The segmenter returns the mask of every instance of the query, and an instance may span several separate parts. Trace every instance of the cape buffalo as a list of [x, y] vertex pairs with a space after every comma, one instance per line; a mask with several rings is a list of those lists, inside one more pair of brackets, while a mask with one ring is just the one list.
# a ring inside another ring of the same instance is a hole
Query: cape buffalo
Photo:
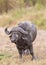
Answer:
[[18, 26], [16, 27], [14, 27], [10, 30], [12, 31], [8, 31], [6, 27], [5, 30], [6, 34], [8, 34], [10, 38], [11, 42], [15, 43], [19, 53], [20, 58], [22, 58], [22, 54], [24, 50], [25, 51], [27, 49], [29, 49], [31, 56], [32, 54], [32, 59], [34, 59], [35, 58], [33, 50], [33, 44], [32, 43], [35, 39], [37, 34], [37, 30], [34, 24], [24, 21], [23, 23], [18, 24]]

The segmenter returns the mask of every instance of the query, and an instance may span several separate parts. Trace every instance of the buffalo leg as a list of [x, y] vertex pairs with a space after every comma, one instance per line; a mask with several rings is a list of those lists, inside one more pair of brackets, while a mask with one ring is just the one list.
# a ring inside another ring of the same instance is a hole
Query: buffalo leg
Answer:
[[17, 47], [19, 54], [19, 58], [22, 58], [22, 49], [20, 49], [18, 45], [15, 46]]
[[35, 59], [34, 53], [33, 50], [33, 45], [31, 45], [29, 49], [30, 53], [32, 56], [32, 60]]
[[22, 49], [18, 49], [19, 55], [20, 60], [22, 57]]

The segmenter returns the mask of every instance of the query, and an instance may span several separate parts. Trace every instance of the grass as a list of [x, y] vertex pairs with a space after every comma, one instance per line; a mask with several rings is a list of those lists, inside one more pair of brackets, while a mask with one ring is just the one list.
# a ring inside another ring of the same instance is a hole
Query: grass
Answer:
[[[46, 29], [46, 9], [43, 9], [43, 8], [42, 9], [39, 7], [39, 5], [37, 5], [37, 7], [23, 8], [21, 9], [12, 10], [7, 13], [4, 13], [4, 14], [0, 15], [0, 28], [1, 26], [3, 27], [7, 25], [9, 25], [9, 26], [15, 25], [19, 23], [18, 21], [22, 21], [22, 20], [29, 20], [29, 21], [32, 21], [33, 23], [36, 24], [37, 28], [39, 28], [39, 29]], [[46, 48], [46, 46], [44, 46], [44, 39], [42, 39], [43, 37], [41, 37], [42, 36], [40, 32], [40, 37], [38, 38], [39, 40], [37, 40], [37, 42], [34, 43], [37, 43], [37, 47], [35, 47], [36, 49], [35, 49], [35, 54], [36, 54], [36, 56], [38, 56], [38, 59], [37, 60], [33, 60], [32, 62], [30, 56], [26, 56], [27, 55], [23, 56], [23, 59], [21, 60], [18, 58], [18, 52], [17, 51], [15, 52], [13, 51], [13, 53], [10, 51], [7, 52], [7, 49], [9, 49], [9, 48], [5, 49], [5, 51], [3, 50], [3, 51], [1, 51], [1, 53], [0, 53], [0, 65], [46, 65], [46, 49], [45, 48]], [[38, 44], [40, 44], [39, 46]], [[9, 42], [8, 43], [10, 44]], [[42, 40], [40, 41], [40, 40]], [[4, 44], [4, 43], [2, 42]], [[12, 46], [10, 45], [10, 46]], [[3, 53], [3, 52], [5, 52]], [[2, 33], [3, 34], [3, 33]], [[45, 37], [45, 36], [44, 36]], [[4, 37], [5, 38], [5, 37]], [[7, 38], [8, 39], [8, 38]], [[6, 41], [6, 40], [5, 40]], [[38, 42], [39, 41], [39, 42]], [[1, 43], [1, 42], [0, 42]], [[43, 45], [42, 45], [43, 44]], [[35, 45], [34, 45], [35, 46]], [[11, 48], [10, 48], [11, 49]], [[44, 48], [44, 49], [43, 49]], [[15, 49], [14, 49], [15, 50]], [[45, 51], [44, 51], [45, 50]], [[40, 53], [39, 53], [40, 52]]]
[[46, 29], [46, 9], [45, 8], [43, 9], [44, 8], [40, 9], [38, 8], [38, 9], [36, 8], [39, 7], [37, 4], [37, 7], [23, 8], [9, 11], [7, 14], [5, 13], [2, 15], [0, 15], [0, 26], [12, 25], [16, 24], [15, 25], [19, 22], [17, 21], [27, 20], [31, 21], [36, 24], [37, 28], [42, 29]]
[[[19, 59], [19, 55], [16, 47], [16, 45], [11, 43], [8, 37], [7, 37], [7, 35], [6, 36], [4, 32], [2, 32], [2, 30], [0, 30], [0, 32], [1, 34], [0, 34], [0, 38], [1, 40], [0, 40], [0, 65], [46, 65], [46, 31], [43, 30], [41, 30], [37, 32], [37, 37], [34, 43], [33, 43], [34, 53], [35, 53], [35, 55], [37, 57], [37, 60], [33, 60], [33, 61], [31, 61], [31, 56], [30, 55], [23, 55], [22, 60]], [[2, 41], [3, 38], [3, 41]], [[4, 29], [3, 29], [4, 30]]]
[[2, 54], [0, 54], [0, 59], [1, 61], [4, 57], [4, 55]]
[[33, 20], [36, 22], [34, 22], [38, 27], [40, 29], [46, 29], [46, 19], [42, 18], [38, 19]]
[[[11, 55], [7, 54], [9, 55], [4, 54], [6, 55], [1, 55], [0, 64], [1, 65], [46, 65], [46, 59], [36, 60], [31, 61], [31, 60], [30, 56], [23, 56], [23, 59], [21, 61], [18, 57], [17, 54], [11, 54], [13, 55], [9, 54]], [[28, 59], [27, 60], [27, 58], [28, 58]], [[27, 63], [27, 61], [28, 61], [28, 62]]]

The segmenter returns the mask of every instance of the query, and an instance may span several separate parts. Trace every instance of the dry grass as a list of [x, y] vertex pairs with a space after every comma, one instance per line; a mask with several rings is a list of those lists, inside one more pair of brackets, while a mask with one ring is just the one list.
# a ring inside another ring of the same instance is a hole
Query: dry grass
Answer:
[[10, 42], [9, 37], [5, 34], [4, 29], [5, 28], [0, 28], [0, 65], [46, 65], [46, 31], [42, 30], [38, 31], [37, 37], [33, 44], [35, 56], [38, 58], [35, 60], [31, 61], [31, 56], [29, 55], [25, 55], [27, 54], [23, 55], [23, 56], [22, 60], [19, 59], [19, 55], [17, 50], [15, 44]]
[[[31, 56], [30, 55], [27, 56], [27, 55], [25, 55], [23, 56], [22, 60], [19, 59], [19, 55], [17, 50], [15, 44], [10, 42], [9, 37], [5, 34], [5, 32], [4, 32], [4, 28], [0, 27], [0, 65], [46, 65], [46, 30], [38, 30], [38, 34], [37, 34], [37, 37], [36, 40], [34, 41], [33, 46], [34, 47], [34, 52], [36, 57], [37, 57], [37, 60], [33, 60], [33, 61], [31, 61]], [[22, 21], [23, 20], [35, 21], [34, 23], [36, 24], [36, 25], [39, 28], [39, 27], [44, 29], [45, 28], [46, 29], [46, 9], [42, 9], [42, 10], [37, 10], [33, 8], [30, 8], [29, 9], [27, 8], [26, 10], [25, 9], [19, 10], [18, 11], [10, 11], [8, 14], [5, 13], [6, 14], [0, 15], [0, 26], [6, 26], [6, 25], [13, 26], [17, 25], [19, 23], [19, 21]], [[9, 14], [11, 14], [9, 15]], [[42, 27], [41, 26], [42, 25]], [[11, 12], [11, 13], [10, 13]], [[45, 22], [44, 21], [45, 21]]]

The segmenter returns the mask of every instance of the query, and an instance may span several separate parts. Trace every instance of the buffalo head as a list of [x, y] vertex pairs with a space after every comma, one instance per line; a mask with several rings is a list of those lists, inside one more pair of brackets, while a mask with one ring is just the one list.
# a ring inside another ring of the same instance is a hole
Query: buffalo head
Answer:
[[6, 27], [5, 30], [6, 34], [8, 34], [11, 41], [11, 42], [15, 43], [19, 40], [17, 39], [21, 39], [23, 33], [24, 34], [28, 34], [28, 32], [23, 30], [22, 28], [18, 27], [14, 27], [10, 30], [12, 31], [8, 31]]

